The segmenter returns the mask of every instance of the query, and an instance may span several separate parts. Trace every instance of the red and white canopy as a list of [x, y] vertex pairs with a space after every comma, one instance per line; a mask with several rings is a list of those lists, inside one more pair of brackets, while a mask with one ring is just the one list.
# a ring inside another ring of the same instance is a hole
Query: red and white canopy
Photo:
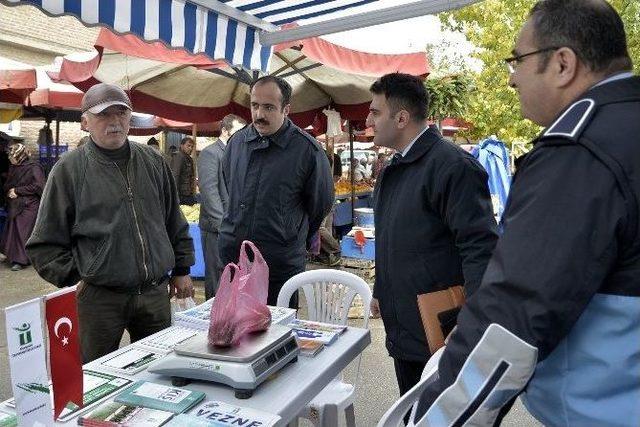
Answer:
[[[84, 91], [97, 82], [116, 83], [128, 91], [136, 111], [186, 122], [211, 122], [219, 120], [227, 114], [234, 113], [249, 119], [249, 85], [256, 76], [240, 68], [233, 68], [224, 61], [213, 61], [204, 55], [195, 55], [168, 49], [161, 42], [147, 43], [132, 35], [120, 36], [103, 28], [95, 45], [97, 52], [88, 54], [74, 54], [64, 58], [59, 74], [52, 77], [68, 81]], [[394, 55], [372, 54], [354, 51], [335, 45], [318, 38], [312, 38], [288, 44], [275, 46], [273, 56], [270, 61], [270, 74], [285, 78], [293, 88], [292, 106], [290, 116], [299, 126], [306, 127], [322, 109], [331, 105], [346, 119], [361, 120], [366, 117], [371, 96], [368, 89], [378, 76], [397, 71], [426, 76], [430, 70], [425, 53]]]
[[33, 66], [9, 59], [4, 57], [0, 57], [0, 102], [4, 103], [21, 104], [23, 103], [27, 95], [35, 89], [37, 85], [36, 70]]
[[52, 72], [57, 72], [59, 69], [59, 63], [46, 66], [40, 66], [36, 67], [37, 83], [36, 89], [30, 93], [25, 101], [25, 105], [30, 106], [34, 106], [52, 109], [65, 109], [80, 110], [83, 92], [72, 85], [54, 82], [47, 73]]

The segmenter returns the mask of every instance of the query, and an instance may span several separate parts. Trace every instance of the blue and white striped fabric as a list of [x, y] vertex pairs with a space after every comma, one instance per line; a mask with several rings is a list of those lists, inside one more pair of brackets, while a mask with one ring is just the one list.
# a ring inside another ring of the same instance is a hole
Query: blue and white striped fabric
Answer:
[[180, 0], [7, 0], [8, 4], [32, 4], [53, 16], [67, 14], [74, 15], [86, 24], [100, 24], [113, 28], [116, 32], [123, 33], [131, 32], [148, 41], [161, 40], [171, 47], [182, 47], [193, 53], [205, 53], [213, 59], [224, 59], [231, 64], [240, 65], [247, 69], [267, 71], [271, 51], [271, 47], [262, 47], [259, 42], [259, 30], [197, 5]]
[[[261, 30], [227, 17], [205, 7], [194, 4], [184, 0], [0, 0], [8, 4], [31, 4], [54, 16], [66, 14], [74, 15], [84, 23], [89, 25], [100, 24], [113, 28], [118, 33], [133, 33], [148, 41], [161, 40], [171, 47], [183, 48], [192, 53], [204, 53], [215, 59], [224, 59], [232, 65], [240, 65], [246, 69], [267, 71], [272, 50], [270, 46], [262, 47], [259, 41], [259, 34]], [[279, 25], [303, 19], [308, 19], [377, 1], [372, 0], [220, 0], [226, 5], [251, 15], [273, 25]]]
[[264, 20], [274, 25], [281, 25], [292, 22], [316, 17], [375, 2], [380, 0], [218, 0], [225, 4]]

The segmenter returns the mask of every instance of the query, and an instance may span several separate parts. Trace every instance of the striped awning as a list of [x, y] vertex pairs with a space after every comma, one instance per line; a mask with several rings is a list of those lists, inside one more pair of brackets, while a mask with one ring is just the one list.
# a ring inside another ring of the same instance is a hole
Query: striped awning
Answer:
[[274, 25], [279, 26], [289, 23], [306, 19], [310, 19], [375, 2], [379, 0], [283, 0], [282, 0], [220, 0], [225, 4], [264, 20]]
[[[299, 20], [311, 18], [374, 2], [379, 0], [171, 0], [0, 0], [3, 4], [12, 5], [32, 4], [52, 16], [73, 15], [87, 25], [104, 25], [122, 34], [132, 33], [147, 41], [159, 40], [174, 48], [182, 48], [192, 53], [205, 53], [213, 59], [225, 59], [229, 64], [251, 70], [268, 71], [272, 50], [271, 46], [261, 46], [258, 34], [266, 29], [276, 30], [278, 26]], [[254, 26], [233, 19], [233, 15], [251, 16]], [[225, 10], [226, 15], [218, 11]]]

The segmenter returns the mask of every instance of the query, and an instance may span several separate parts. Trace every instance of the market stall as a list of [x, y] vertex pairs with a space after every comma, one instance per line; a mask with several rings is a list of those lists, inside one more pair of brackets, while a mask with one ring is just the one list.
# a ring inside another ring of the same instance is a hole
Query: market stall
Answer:
[[[62, 411], [55, 425], [92, 425], [108, 416], [110, 410], [123, 410], [123, 404], [128, 404], [126, 411], [113, 415], [114, 419], [127, 420], [137, 426], [144, 419], [149, 426], [160, 426], [170, 420], [175, 425], [192, 425], [182, 422], [185, 418], [191, 422], [214, 402], [218, 404], [211, 409], [221, 409], [220, 405], [230, 405], [246, 417], [264, 421], [253, 425], [284, 426], [296, 420], [299, 413], [316, 396], [371, 343], [369, 330], [350, 326], [339, 327], [340, 333], [317, 354], [302, 356], [296, 342], [295, 310], [283, 307], [269, 307], [273, 322], [266, 332], [250, 335], [237, 347], [219, 349], [221, 356], [217, 359], [190, 356], [194, 344], [206, 341], [212, 300], [198, 306], [176, 314], [174, 325], [132, 344], [124, 347], [82, 366], [83, 388], [85, 406], [81, 408], [69, 402]], [[0, 421], [5, 425], [16, 425], [16, 404], [27, 406], [34, 403], [21, 395], [18, 401], [12, 397], [0, 403]], [[172, 375], [164, 373], [170, 363], [180, 356], [197, 361], [187, 363]], [[288, 336], [288, 341], [276, 341], [274, 348], [266, 347], [266, 351], [248, 351], [254, 347], [260, 350], [273, 334]], [[185, 380], [184, 375], [203, 375], [207, 380], [187, 381], [178, 385], [177, 379]], [[40, 390], [40, 384], [20, 384], [22, 388], [32, 387], [33, 391]], [[242, 387], [251, 387], [251, 393], [238, 393], [238, 384]], [[267, 366], [244, 362], [248, 356]], [[239, 374], [245, 370], [254, 381]], [[12, 313], [22, 308], [13, 306], [8, 308]], [[46, 418], [49, 414], [41, 413], [40, 417]], [[186, 374], [186, 370], [196, 370], [190, 374]], [[56, 322], [55, 331], [61, 326]]]

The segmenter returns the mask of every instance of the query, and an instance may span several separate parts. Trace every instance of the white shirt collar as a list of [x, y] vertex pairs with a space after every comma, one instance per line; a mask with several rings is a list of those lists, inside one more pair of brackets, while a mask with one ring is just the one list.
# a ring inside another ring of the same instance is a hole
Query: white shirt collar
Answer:
[[631, 72], [622, 72], [611, 76], [606, 79], [603, 80], [593, 86], [594, 87], [595, 87], [615, 81], [633, 77], [635, 75]]
[[429, 127], [429, 125], [427, 125], [422, 131], [417, 134], [417, 135], [405, 149], [401, 152], [401, 156], [404, 157], [406, 156], [412, 147], [415, 143]]

